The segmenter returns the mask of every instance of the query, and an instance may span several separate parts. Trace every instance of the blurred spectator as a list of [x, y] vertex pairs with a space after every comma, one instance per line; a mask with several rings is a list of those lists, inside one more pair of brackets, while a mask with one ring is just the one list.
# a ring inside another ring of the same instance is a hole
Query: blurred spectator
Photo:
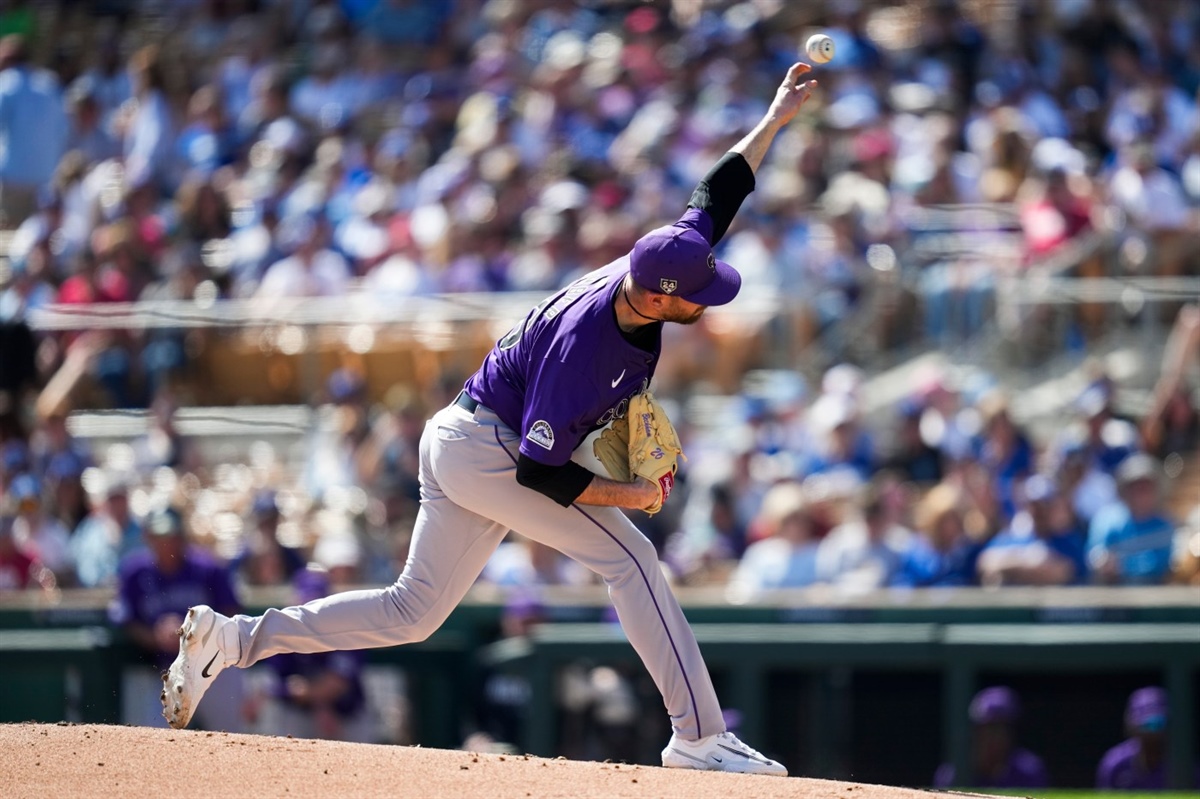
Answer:
[[27, 588], [41, 586], [37, 578], [42, 569], [39, 563], [27, 554], [16, 542], [13, 527], [13, 517], [6, 514], [0, 514], [0, 593], [23, 590]]
[[30, 65], [26, 40], [21, 34], [12, 33], [0, 40], [0, 218], [0, 224], [9, 229], [16, 227], [34, 210], [38, 191], [48, 185], [66, 146], [68, 131], [61, 90], [55, 75]]
[[87, 462], [73, 453], [59, 453], [52, 457], [44, 470], [45, 494], [47, 506], [52, 515], [68, 530], [74, 530], [89, 510], [81, 479]]
[[706, 583], [715, 578], [723, 582], [727, 576], [722, 569], [742, 558], [747, 545], [747, 531], [738, 514], [736, 501], [728, 483], [722, 482], [708, 488], [707, 516], [699, 523], [685, 523], [668, 540], [665, 560], [673, 565], [683, 579]]
[[282, 226], [279, 234], [282, 248], [292, 254], [268, 267], [256, 292], [257, 296], [265, 298], [331, 296], [345, 293], [350, 275], [348, 265], [342, 256], [324, 246], [323, 223], [309, 216], [297, 216], [289, 219]]
[[[273, 677], [270, 696], [263, 710], [263, 728], [269, 734], [368, 743], [373, 742], [375, 737], [372, 715], [367, 705], [362, 676], [364, 657], [362, 651], [334, 651], [314, 654], [282, 654], [269, 658], [265, 663]], [[331, 593], [330, 580], [322, 570], [310, 567], [297, 572], [291, 582], [295, 604], [299, 605], [319, 600]]]
[[120, 144], [105, 124], [104, 111], [99, 99], [97, 83], [90, 77], [85, 75], [74, 82], [69, 88], [66, 99], [71, 127], [66, 146], [68, 150], [78, 152], [82, 157], [84, 164], [94, 164], [121, 155]]
[[23, 437], [12, 437], [0, 447], [0, 491], [7, 492], [9, 491], [15, 479], [27, 473], [31, 467], [31, 459], [28, 445]]
[[1055, 480], [1064, 496], [1068, 499], [1075, 516], [1086, 529], [1097, 512], [1117, 499], [1116, 482], [1112, 475], [1101, 468], [1091, 456], [1083, 436], [1069, 431], [1055, 444], [1049, 453], [1051, 477]]
[[389, 45], [406, 44], [431, 44], [448, 15], [448, 7], [433, 0], [378, 0], [362, 21], [361, 27]]
[[923, 403], [913, 400], [905, 400], [898, 407], [898, 429], [895, 436], [894, 449], [885, 462], [886, 469], [901, 475], [910, 482], [929, 485], [939, 483], [943, 476], [942, 459], [940, 451], [926, 440], [922, 428], [922, 422], [927, 410]]
[[102, 587], [116, 584], [119, 562], [142, 545], [142, 527], [130, 511], [128, 497], [128, 486], [122, 478], [109, 476], [93, 468], [88, 493], [93, 508], [88, 516], [82, 520], [72, 536], [70, 546], [80, 585], [84, 587]]
[[276, 491], [269, 489], [261, 489], [255, 494], [252, 504], [249, 529], [244, 535], [242, 550], [230, 564], [230, 570], [238, 575], [248, 586], [275, 586], [290, 582], [305, 568], [306, 562], [302, 551], [282, 545], [277, 535], [280, 518]]
[[165, 76], [159, 48], [153, 45], [147, 45], [134, 54], [129, 63], [133, 97], [121, 107], [124, 163], [128, 182], [134, 185], [147, 185], [169, 193], [174, 181], [173, 156], [173, 125], [171, 112], [165, 92]]
[[[200, 604], [208, 605], [227, 615], [237, 614], [241, 609], [227, 571], [207, 553], [189, 543], [184, 518], [175, 508], [154, 510], [143, 522], [145, 548], [133, 551], [120, 562], [117, 592], [110, 607], [111, 620], [122, 628], [153, 668], [137, 674], [133, 685], [126, 686], [131, 702], [127, 703], [125, 718], [144, 726], [165, 726], [157, 693], [161, 685], [158, 675], [169, 667], [179, 650], [178, 630], [189, 607]], [[240, 682], [237, 678], [227, 679], [221, 673], [210, 689], [219, 700], [207, 703], [211, 710], [197, 710], [197, 718], [205, 728], [238, 732], [242, 728]]]
[[979, 461], [995, 480], [996, 490], [1006, 517], [1011, 517], [1015, 509], [1015, 491], [1023, 479], [1033, 471], [1033, 448], [1027, 435], [1014, 422], [1010, 416], [1008, 398], [997, 389], [980, 398], [978, 406], [982, 427], [982, 435], [979, 445]]
[[549, 546], [515, 534], [511, 534], [491, 556], [481, 573], [481, 580], [497, 586], [509, 588], [566, 585], [585, 585], [592, 581], [591, 573], [577, 563]]
[[[1107, 751], [1102, 758], [1096, 772], [1096, 789], [1111, 791], [1162, 791], [1166, 789], [1166, 759], [1169, 707], [1167, 692], [1158, 687], [1146, 687], [1133, 691], [1127, 703], [1124, 718], [1126, 733], [1131, 737]], [[1197, 770], [1195, 786], [1200, 788], [1200, 770]]]
[[371, 425], [370, 434], [362, 440], [355, 453], [357, 472], [360, 484], [385, 503], [389, 519], [399, 518], [406, 510], [411, 511], [420, 500], [419, 472], [419, 441], [425, 425], [426, 413], [424, 405], [409, 391], [396, 387], [385, 398], [385, 407]]
[[52, 572], [60, 585], [68, 585], [74, 582], [74, 571], [69, 544], [69, 531], [47, 511], [43, 504], [41, 480], [27, 472], [16, 477], [9, 486], [7, 494], [8, 506], [3, 510], [13, 516], [13, 534], [16, 545], [31, 559], [40, 563]]
[[1094, 467], [1108, 474], [1113, 474], [1121, 462], [1136, 450], [1138, 434], [1136, 428], [1126, 420], [1118, 418], [1112, 413], [1112, 388], [1101, 380], [1095, 382], [1082, 393], [1076, 402], [1076, 409], [1086, 425], [1087, 435], [1085, 443], [1086, 455]]
[[180, 433], [175, 423], [177, 400], [169, 391], [161, 390], [155, 398], [151, 408], [148, 428], [144, 434], [132, 442], [136, 467], [145, 476], [160, 467], [169, 467], [181, 473], [198, 471], [202, 465], [202, 459], [195, 444]]
[[1200, 503], [1190, 513], [1187, 523], [1177, 532], [1173, 557], [1172, 579], [1174, 583], [1200, 587]]
[[1153, 405], [1143, 421], [1143, 431], [1150, 449], [1160, 454], [1171, 452], [1195, 450], [1200, 439], [1200, 414], [1189, 400], [1187, 375], [1190, 367], [1200, 361], [1200, 306], [1193, 304], [1180, 309], [1163, 353], [1161, 372], [1154, 390]]
[[307, 460], [302, 478], [303, 484], [311, 496], [320, 500], [331, 488], [357, 486], [359, 477], [354, 455], [370, 433], [366, 395], [366, 385], [362, 375], [346, 367], [332, 372], [326, 382], [325, 398], [332, 403], [332, 424], [325, 430], [314, 428], [310, 437]]
[[874, 470], [874, 456], [871, 438], [858, 424], [856, 401], [851, 397], [843, 394], [826, 393], [819, 397], [809, 410], [808, 419], [812, 439], [807, 455], [800, 468], [801, 475], [822, 474], [846, 471], [861, 481], [868, 480]]
[[968, 539], [965, 529], [962, 491], [943, 482], [929, 491], [917, 506], [915, 516], [918, 535], [907, 553], [895, 578], [894, 584], [906, 587], [950, 587], [972, 585], [975, 581], [975, 565], [979, 547]]
[[[1019, 212], [1028, 255], [1034, 259], [1051, 253], [1090, 229], [1091, 210], [1086, 181], [1082, 174], [1082, 162], [1076, 174], [1070, 177], [1064, 166], [1054, 164], [1042, 178], [1031, 178], [1022, 188], [1022, 197], [1019, 201]], [[1081, 162], [1083, 156], [1072, 150], [1061, 140], [1046, 140], [1057, 141]]]
[[1078, 526], [1068, 503], [1050, 478], [1037, 474], [1023, 481], [1023, 505], [1006, 529], [988, 542], [979, 556], [977, 566], [980, 583], [986, 586], [1027, 585], [1071, 585], [1085, 582], [1087, 574], [1084, 533]]
[[212, 178], [191, 177], [183, 182], [175, 196], [178, 221], [177, 237], [195, 246], [200, 246], [215, 240], [225, 239], [232, 234], [232, 226], [226, 196], [219, 191]]
[[956, 787], [991, 789], [1035, 789], [1049, 787], [1049, 778], [1041, 757], [1017, 745], [1016, 724], [1020, 716], [1020, 703], [1014, 691], [1006, 687], [990, 687], [982, 690], [973, 697], [968, 711], [972, 725], [972, 760], [973, 778], [969, 784], [957, 779], [954, 766], [948, 763], [940, 765], [934, 776], [934, 787], [941, 789]]
[[231, 162], [234, 148], [233, 132], [225, 116], [225, 110], [219, 90], [215, 85], [204, 85], [194, 92], [187, 106], [187, 123], [179, 133], [177, 143], [179, 164], [186, 171], [193, 171], [200, 175], [210, 175], [219, 168]]
[[818, 546], [804, 486], [794, 482], [784, 482], [772, 487], [764, 498], [760, 515], [754, 526], [765, 536], [748, 547], [731, 578], [729, 586], [729, 595], [743, 601], [752, 599], [767, 590], [806, 587], [817, 582], [817, 556]]
[[888, 586], [892, 583], [912, 542], [912, 532], [899, 523], [905, 504], [903, 488], [892, 475], [878, 476], [867, 488], [860, 507], [860, 517], [849, 520], [834, 528], [819, 544], [816, 563], [818, 579], [847, 589], [866, 590]]
[[1187, 224], [1188, 202], [1177, 177], [1158, 166], [1151, 145], [1137, 142], [1122, 150], [1120, 154], [1121, 164], [1110, 179], [1110, 191], [1115, 204], [1127, 213], [1140, 230], [1156, 234], [1179, 230]]
[[1138, 454], [1128, 457], [1118, 469], [1116, 474], [1121, 500], [1099, 511], [1091, 522], [1088, 537], [1088, 561], [1095, 579], [1099, 582], [1110, 584], [1154, 584], [1162, 582], [1169, 571], [1175, 525], [1164, 516], [1160, 484], [1161, 466], [1152, 456]]
[[114, 117], [122, 106], [133, 97], [133, 83], [130, 73], [122, 62], [121, 55], [120, 37], [116, 30], [110, 29], [100, 34], [99, 43], [93, 53], [95, 59], [93, 65], [79, 78], [89, 82], [99, 107], [102, 125], [106, 128], [110, 128]]
[[30, 439], [29, 456], [35, 472], [43, 473], [49, 470], [56, 459], [66, 459], [64, 463], [72, 463], [83, 468], [91, 463], [90, 453], [86, 445], [71, 434], [68, 425], [67, 416], [62, 413], [52, 413], [42, 416]]

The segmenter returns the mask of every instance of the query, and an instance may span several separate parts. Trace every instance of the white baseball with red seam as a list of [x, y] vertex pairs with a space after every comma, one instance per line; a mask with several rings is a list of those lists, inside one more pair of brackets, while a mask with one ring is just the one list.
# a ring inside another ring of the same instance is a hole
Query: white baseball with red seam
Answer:
[[815, 63], [822, 64], [827, 63], [832, 60], [835, 54], [835, 45], [833, 39], [827, 35], [823, 34], [815, 34], [807, 40], [805, 48], [807, 56]]

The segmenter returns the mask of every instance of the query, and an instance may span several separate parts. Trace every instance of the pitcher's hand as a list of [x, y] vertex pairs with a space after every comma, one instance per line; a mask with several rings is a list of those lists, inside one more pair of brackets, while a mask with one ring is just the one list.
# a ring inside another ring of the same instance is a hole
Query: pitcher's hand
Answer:
[[817, 80], [803, 80], [803, 76], [811, 70], [811, 66], [802, 62], [797, 62], [790, 67], [771, 104], [768, 114], [769, 118], [781, 125], [785, 125], [793, 119], [804, 103], [808, 100], [817, 84]]

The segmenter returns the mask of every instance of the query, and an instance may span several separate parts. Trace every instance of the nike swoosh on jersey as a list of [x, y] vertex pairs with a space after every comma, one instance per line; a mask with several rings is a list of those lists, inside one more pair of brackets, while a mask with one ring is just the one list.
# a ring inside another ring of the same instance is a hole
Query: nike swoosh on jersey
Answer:
[[624, 377], [627, 370], [623, 370], [621, 374], [616, 379], [612, 381], [611, 386], [612, 388], [616, 388], [621, 381]]

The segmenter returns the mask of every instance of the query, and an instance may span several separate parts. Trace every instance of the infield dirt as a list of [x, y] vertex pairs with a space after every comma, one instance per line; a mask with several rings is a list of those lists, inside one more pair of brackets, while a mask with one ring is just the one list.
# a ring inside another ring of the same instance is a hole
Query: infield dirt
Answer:
[[31, 723], [0, 725], [0, 797], [7, 799], [46, 799], [50, 797], [151, 797], [159, 799], [297, 797], [352, 797], [498, 799], [530, 797], [740, 799], [792, 797], [831, 799], [912, 799], [934, 795], [923, 791], [810, 779], [761, 777], [668, 770], [661, 768], [390, 746], [366, 745], [249, 735], [112, 726]]

